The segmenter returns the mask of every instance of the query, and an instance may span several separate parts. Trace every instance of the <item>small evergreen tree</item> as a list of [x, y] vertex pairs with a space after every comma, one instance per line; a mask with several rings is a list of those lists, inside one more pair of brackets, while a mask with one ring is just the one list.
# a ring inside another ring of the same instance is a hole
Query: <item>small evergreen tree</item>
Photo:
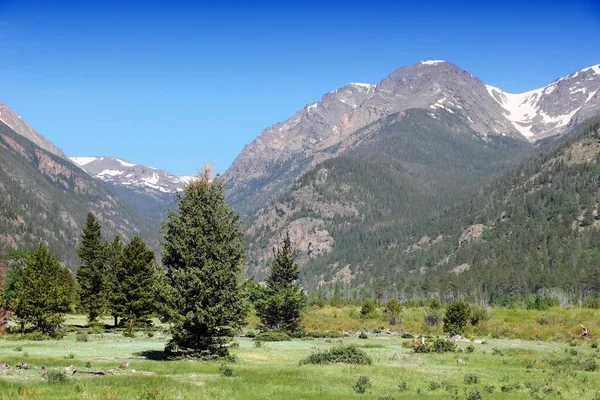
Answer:
[[130, 243], [123, 248], [122, 266], [118, 271], [117, 277], [121, 283], [120, 291], [120, 295], [124, 300], [121, 307], [121, 313], [128, 326], [133, 327], [150, 319], [156, 310], [156, 296], [155, 279], [157, 274], [154, 254], [139, 237], [134, 237]]
[[462, 334], [471, 316], [471, 309], [470, 304], [462, 300], [458, 300], [450, 304], [447, 309], [443, 321], [443, 330], [450, 335]]
[[81, 265], [77, 272], [77, 280], [79, 284], [79, 292], [81, 303], [88, 313], [88, 318], [89, 322], [93, 322], [104, 312], [107, 305], [106, 286], [108, 272], [106, 267], [105, 252], [104, 247], [101, 242], [101, 226], [92, 213], [88, 213], [86, 225], [83, 229], [82, 244], [78, 250], [78, 254], [81, 261]]
[[178, 213], [170, 209], [167, 222], [163, 223], [163, 264], [166, 269], [166, 279], [168, 283], [162, 295], [168, 305], [162, 312], [172, 324], [172, 338], [165, 349], [167, 353], [204, 358], [224, 357], [229, 355], [226, 344], [235, 331], [245, 324], [247, 309], [240, 280], [245, 258], [244, 238], [239, 226], [239, 218], [226, 202], [224, 192], [224, 183], [220, 178], [211, 179], [209, 168], [205, 168], [204, 172], [190, 183], [178, 197]]
[[107, 282], [107, 297], [109, 310], [114, 319], [114, 326], [117, 326], [119, 317], [123, 317], [123, 310], [126, 300], [122, 289], [124, 272], [123, 269], [123, 245], [120, 236], [116, 236], [112, 242], [105, 243], [105, 247], [108, 273]]
[[299, 268], [295, 261], [295, 257], [288, 232], [283, 239], [283, 246], [275, 252], [270, 273], [266, 281], [267, 285], [265, 298], [257, 303], [257, 313], [263, 325], [272, 330], [278, 330], [293, 335], [299, 334], [302, 330], [301, 312], [306, 303], [306, 295], [300, 287], [297, 282], [299, 278]]
[[33, 261], [36, 253], [34, 250], [24, 249], [15, 249], [9, 254], [10, 264], [9, 271], [4, 283], [4, 291], [2, 294], [2, 302], [5, 307], [12, 310], [14, 301], [17, 299], [22, 279], [22, 272], [27, 264]]
[[52, 335], [56, 334], [61, 324], [64, 320], [63, 314], [69, 311], [71, 296], [73, 285], [67, 280], [71, 273], [61, 266], [54, 256], [44, 247], [41, 243], [33, 258], [23, 269], [21, 283], [14, 308], [16, 317], [23, 322], [31, 324], [33, 330]]

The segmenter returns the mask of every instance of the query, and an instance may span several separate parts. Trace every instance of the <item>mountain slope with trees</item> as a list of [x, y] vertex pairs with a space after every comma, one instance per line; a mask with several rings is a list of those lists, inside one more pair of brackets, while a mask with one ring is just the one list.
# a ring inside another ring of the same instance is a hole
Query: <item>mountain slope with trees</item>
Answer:
[[[368, 274], [353, 274], [351, 280], [323, 286], [331, 290], [342, 291], [347, 298], [358, 293], [352, 289], [364, 288], [363, 294], [381, 299], [393, 297], [404, 299], [437, 298], [446, 303], [461, 297], [479, 303], [507, 305], [515, 303], [529, 307], [541, 307], [545, 304], [574, 303], [600, 306], [600, 219], [597, 214], [600, 201], [600, 117], [583, 124], [562, 141], [528, 158], [517, 168], [495, 179], [470, 199], [435, 215], [411, 233], [412, 243], [403, 242], [394, 247], [386, 243], [368, 251]], [[307, 265], [303, 272], [305, 281], [310, 283], [310, 277], [323, 266], [316, 263]]]
[[[429, 111], [414, 109], [389, 116], [368, 126], [347, 140], [343, 153], [319, 163], [295, 181], [292, 189], [264, 208], [262, 212], [247, 225], [249, 260], [248, 275], [263, 280], [271, 249], [276, 246], [282, 232], [289, 231], [293, 245], [300, 251], [298, 261], [302, 266], [302, 281], [305, 286], [337, 282], [363, 282], [372, 274], [377, 274], [380, 263], [376, 250], [380, 248], [401, 249], [432, 216], [442, 215], [445, 209], [472, 196], [492, 178], [513, 167], [534, 150], [532, 145], [514, 138], [499, 136], [483, 138], [470, 129], [459, 116], [445, 110]], [[333, 147], [328, 150], [334, 153], [340, 149]]]
[[95, 179], [73, 164], [69, 160], [44, 150], [15, 132], [4, 123], [0, 122], [0, 212], [0, 258], [5, 257], [11, 249], [19, 247], [37, 248], [40, 241], [45, 242], [52, 253], [69, 266], [77, 265], [76, 251], [80, 238], [80, 232], [89, 211], [93, 212], [101, 222], [110, 236], [119, 235], [127, 238], [139, 235], [145, 238], [153, 248], [157, 248], [158, 232], [151, 228], [151, 223], [128, 207], [100, 181]]

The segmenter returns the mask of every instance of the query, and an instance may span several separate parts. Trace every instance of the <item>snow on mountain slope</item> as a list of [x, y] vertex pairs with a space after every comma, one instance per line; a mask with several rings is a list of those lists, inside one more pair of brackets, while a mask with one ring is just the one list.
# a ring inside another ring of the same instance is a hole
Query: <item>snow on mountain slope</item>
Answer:
[[531, 141], [554, 135], [561, 134], [565, 127], [573, 121], [584, 119], [599, 111], [600, 101], [596, 96], [600, 85], [600, 64], [578, 70], [541, 88], [517, 94], [508, 93], [498, 88], [488, 85], [486, 87], [489, 93], [504, 109], [504, 115], [513, 125], [516, 130]]
[[118, 158], [108, 157], [70, 157], [72, 161], [91, 175], [112, 184], [133, 188], [139, 188], [147, 190], [156, 190], [163, 193], [175, 193], [182, 190], [184, 186], [192, 180], [194, 176], [177, 176], [165, 171], [150, 167], [129, 162]]

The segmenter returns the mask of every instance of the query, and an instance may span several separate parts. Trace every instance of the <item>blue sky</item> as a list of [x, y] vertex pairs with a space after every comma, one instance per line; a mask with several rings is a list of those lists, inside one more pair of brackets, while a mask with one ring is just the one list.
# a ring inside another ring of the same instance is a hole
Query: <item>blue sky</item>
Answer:
[[488, 83], [513, 93], [540, 87], [561, 76], [587, 66], [600, 63], [600, 6], [598, 0], [466, 2], [406, 1], [284, 2], [186, 2], [48, 1], [0, 0], [0, 98], [69, 155], [96, 155], [115, 156], [182, 174], [194, 173], [205, 161], [213, 162], [222, 173], [245, 145], [251, 141], [266, 127], [290, 117], [298, 109], [347, 82], [377, 83], [396, 68], [427, 59], [447, 59]]

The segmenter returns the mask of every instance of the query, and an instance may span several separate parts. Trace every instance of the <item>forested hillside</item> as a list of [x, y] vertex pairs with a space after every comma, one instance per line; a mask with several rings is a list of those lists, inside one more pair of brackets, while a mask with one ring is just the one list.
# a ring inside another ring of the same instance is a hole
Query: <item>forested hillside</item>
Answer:
[[[417, 229], [423, 237], [415, 236], [413, 245], [392, 246], [383, 241], [376, 250], [369, 250], [369, 273], [358, 273], [346, 286], [348, 296], [350, 287], [365, 285], [380, 297], [422, 298], [438, 297], [445, 301], [461, 296], [477, 302], [504, 304], [526, 300], [535, 293], [537, 299], [549, 297], [562, 302], [575, 302], [598, 303], [600, 296], [600, 241], [598, 207], [600, 196], [600, 119], [596, 118], [581, 126], [567, 140], [528, 159], [517, 169], [494, 180], [474, 198], [439, 215], [433, 213], [430, 222]], [[320, 267], [310, 264], [304, 272], [307, 280]]]
[[80, 239], [81, 229], [88, 211], [94, 212], [102, 222], [108, 238], [118, 233], [126, 238], [142, 234], [153, 246], [157, 246], [158, 231], [150, 229], [149, 222], [124, 205], [103, 183], [93, 178], [66, 159], [44, 150], [15, 132], [5, 124], [0, 122], [0, 217], [0, 257], [15, 247], [36, 247], [40, 241], [45, 242], [56, 255], [70, 267], [78, 264], [76, 249]]
[[248, 232], [249, 266], [248, 275], [262, 279], [271, 249], [285, 231], [289, 231], [293, 242], [300, 252], [300, 262], [303, 266], [303, 282], [307, 287], [337, 282], [353, 285], [368, 283], [371, 278], [389, 269], [387, 249], [402, 253], [402, 249], [431, 217], [441, 216], [448, 207], [472, 196], [493, 177], [516, 165], [533, 150], [533, 146], [520, 140], [501, 136], [482, 137], [471, 130], [461, 117], [446, 110], [429, 111], [414, 109], [389, 116], [360, 130], [346, 141], [343, 149], [337, 146], [327, 150], [340, 155], [315, 165], [311, 170], [296, 180], [292, 189], [264, 209], [262, 213], [249, 224]]

